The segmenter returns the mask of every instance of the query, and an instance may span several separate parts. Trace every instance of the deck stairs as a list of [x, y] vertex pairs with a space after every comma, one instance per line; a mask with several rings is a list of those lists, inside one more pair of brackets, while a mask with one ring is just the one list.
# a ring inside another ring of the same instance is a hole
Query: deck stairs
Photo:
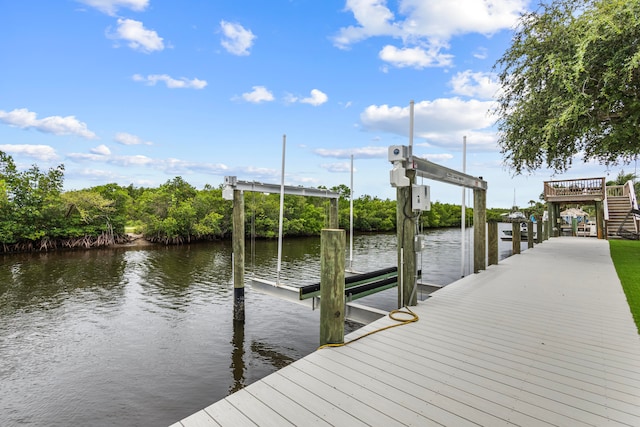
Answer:
[[[625, 195], [625, 196], [607, 196], [608, 220], [606, 221], [607, 239], [613, 239], [620, 238], [617, 234], [618, 229], [623, 223], [632, 207], [629, 197]], [[629, 223], [624, 227], [633, 229], [634, 225], [633, 221], [629, 221]]]

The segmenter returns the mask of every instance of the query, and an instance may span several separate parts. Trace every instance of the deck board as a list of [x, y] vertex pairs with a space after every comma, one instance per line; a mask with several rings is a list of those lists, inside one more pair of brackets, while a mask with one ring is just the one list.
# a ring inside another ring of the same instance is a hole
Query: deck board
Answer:
[[[640, 339], [609, 255], [608, 242], [584, 238], [556, 238], [509, 258], [479, 274], [468, 276], [443, 288], [413, 309], [421, 321], [372, 335], [344, 347], [319, 350], [308, 356], [183, 420], [175, 426], [297, 425], [332, 425], [523, 426], [640, 426]], [[354, 331], [346, 341], [395, 322], [387, 317]]]

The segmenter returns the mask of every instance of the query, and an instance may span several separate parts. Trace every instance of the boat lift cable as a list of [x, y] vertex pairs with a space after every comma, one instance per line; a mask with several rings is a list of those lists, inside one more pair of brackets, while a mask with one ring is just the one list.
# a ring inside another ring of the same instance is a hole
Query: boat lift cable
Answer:
[[[326, 344], [318, 347], [318, 350], [331, 347], [342, 347], [374, 334], [382, 331], [401, 326], [416, 322], [419, 320], [419, 316], [408, 307], [405, 305], [406, 312], [402, 309], [396, 309], [388, 313], [389, 318], [399, 323], [393, 324], [371, 331], [352, 340], [344, 343]], [[410, 316], [409, 318], [401, 317], [406, 315]]]

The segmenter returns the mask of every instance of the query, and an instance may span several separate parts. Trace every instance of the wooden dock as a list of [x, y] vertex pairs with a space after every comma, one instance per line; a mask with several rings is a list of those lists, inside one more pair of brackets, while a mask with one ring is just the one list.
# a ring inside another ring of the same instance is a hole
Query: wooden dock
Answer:
[[[640, 426], [640, 339], [610, 257], [607, 240], [565, 237], [553, 239], [487, 269], [448, 285], [414, 308], [420, 318], [418, 322], [377, 333], [346, 346], [320, 350], [171, 426], [307, 426], [311, 425], [356, 426], [434, 425], [453, 426]], [[347, 336], [347, 341], [367, 332], [394, 323], [387, 316]]]

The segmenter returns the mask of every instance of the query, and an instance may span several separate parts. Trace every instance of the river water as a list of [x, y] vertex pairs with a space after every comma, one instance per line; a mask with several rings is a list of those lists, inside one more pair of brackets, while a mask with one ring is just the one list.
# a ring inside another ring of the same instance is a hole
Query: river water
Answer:
[[[246, 290], [246, 320], [244, 325], [232, 322], [231, 242], [216, 242], [175, 247], [151, 246], [66, 252], [0, 256], [0, 426], [166, 426], [312, 352], [319, 344], [319, 312], [254, 292]], [[460, 231], [455, 228], [427, 231], [426, 248], [419, 263], [427, 282], [447, 284], [460, 277]], [[319, 281], [320, 238], [284, 240], [281, 281], [297, 285]], [[396, 265], [395, 234], [355, 235], [353, 269], [367, 271]], [[258, 241], [247, 245], [246, 268], [249, 274], [273, 280], [276, 273], [277, 244], [273, 241]], [[358, 301], [391, 310], [397, 298], [397, 291], [392, 289]], [[500, 258], [510, 255], [512, 242], [500, 242]], [[350, 323], [349, 331], [359, 327]]]

